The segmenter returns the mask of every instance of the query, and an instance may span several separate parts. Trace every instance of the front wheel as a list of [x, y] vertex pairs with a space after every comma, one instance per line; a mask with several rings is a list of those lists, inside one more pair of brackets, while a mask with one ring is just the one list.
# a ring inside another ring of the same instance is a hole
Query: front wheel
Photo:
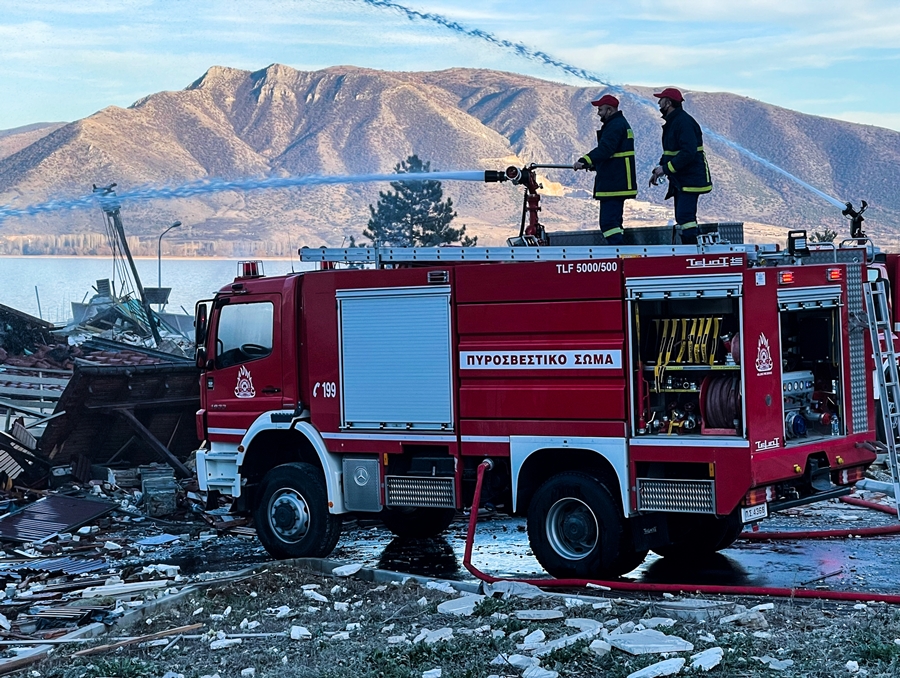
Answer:
[[267, 473], [261, 484], [259, 499], [254, 511], [254, 522], [259, 539], [269, 554], [279, 559], [307, 557], [326, 557], [332, 552], [340, 536], [342, 521], [340, 517], [329, 512], [326, 487], [321, 473], [312, 465], [305, 463], [292, 463], [276, 467]]
[[607, 487], [594, 477], [579, 472], [565, 472], [552, 477], [537, 489], [529, 507], [527, 523], [530, 544], [535, 556], [547, 572], [558, 578], [596, 578], [617, 577], [633, 569], [646, 557], [646, 551], [639, 552], [634, 548], [631, 536], [621, 511]]
[[456, 510], [451, 508], [415, 507], [396, 507], [394, 508], [385, 508], [380, 515], [386, 527], [395, 535], [402, 538], [427, 538], [437, 536], [448, 528], [456, 514]]

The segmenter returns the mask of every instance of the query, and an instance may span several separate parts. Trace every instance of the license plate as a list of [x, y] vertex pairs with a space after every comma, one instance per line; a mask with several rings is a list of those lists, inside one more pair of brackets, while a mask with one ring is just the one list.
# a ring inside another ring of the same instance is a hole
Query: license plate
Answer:
[[763, 519], [768, 516], [768, 511], [767, 504], [763, 503], [758, 505], [741, 509], [741, 516], [743, 524]]

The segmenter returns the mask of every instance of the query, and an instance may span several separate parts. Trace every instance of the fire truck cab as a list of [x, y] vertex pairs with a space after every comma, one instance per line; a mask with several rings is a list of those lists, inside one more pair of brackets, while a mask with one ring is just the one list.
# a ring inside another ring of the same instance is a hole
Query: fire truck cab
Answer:
[[197, 468], [201, 489], [229, 495], [254, 516], [259, 539], [275, 557], [325, 556], [334, 549], [347, 513], [378, 514], [396, 535], [412, 537], [435, 536], [447, 527], [458, 510], [472, 505], [477, 464], [492, 459], [480, 502], [526, 518], [530, 546], [542, 566], [554, 576], [611, 577], [633, 570], [651, 549], [662, 556], [710, 553], [730, 546], [744, 527], [780, 509], [847, 494], [875, 457], [876, 431], [872, 346], [864, 299], [867, 281], [884, 276], [869, 242], [852, 241], [842, 246], [711, 244], [696, 245], [300, 250], [303, 260], [323, 263], [322, 270], [266, 278], [252, 261], [210, 301], [197, 305], [198, 363], [203, 369]]

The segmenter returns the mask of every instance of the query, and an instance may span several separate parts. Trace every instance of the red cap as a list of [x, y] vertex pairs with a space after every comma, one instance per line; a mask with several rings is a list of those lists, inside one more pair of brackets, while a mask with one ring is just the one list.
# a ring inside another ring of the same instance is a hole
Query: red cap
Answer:
[[672, 88], [665, 88], [662, 92], [656, 93], [652, 96], [659, 98], [668, 98], [676, 102], [683, 102], [684, 98], [682, 94], [678, 89]]
[[606, 94], [597, 100], [591, 102], [592, 105], [598, 107], [606, 105], [618, 108], [619, 104], [619, 100], [615, 97], [609, 94]]

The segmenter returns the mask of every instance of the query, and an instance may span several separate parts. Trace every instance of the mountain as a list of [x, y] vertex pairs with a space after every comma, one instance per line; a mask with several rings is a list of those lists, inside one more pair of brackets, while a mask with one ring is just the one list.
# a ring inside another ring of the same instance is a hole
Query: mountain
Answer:
[[[391, 172], [398, 161], [415, 152], [438, 170], [498, 169], [528, 163], [569, 164], [592, 147], [599, 122], [590, 103], [603, 89], [575, 87], [505, 72], [465, 69], [415, 73], [385, 72], [343, 65], [309, 73], [276, 64], [255, 72], [215, 66], [183, 90], [151, 94], [126, 109], [110, 107], [69, 124], [41, 124], [0, 133], [0, 204], [25, 205], [88, 194], [92, 186], [117, 182], [120, 191], [143, 186], [172, 186], [209, 178], [257, 178], [319, 174], [360, 175]], [[122, 217], [139, 250], [155, 254], [156, 236], [176, 219], [186, 226], [166, 236], [166, 248], [174, 254], [283, 255], [301, 245], [339, 245], [351, 235], [359, 236], [385, 183], [348, 183], [337, 185], [274, 190], [256, 190], [123, 204]], [[871, 204], [867, 226], [879, 239], [900, 240], [900, 194], [895, 190], [900, 164], [900, 132], [798, 113], [729, 93], [692, 92], [685, 105], [704, 127], [767, 159], [841, 201], [865, 199]], [[700, 199], [701, 220], [743, 220], [756, 235], [782, 235], [786, 227], [847, 232], [839, 210], [818, 196], [727, 145], [708, 137], [705, 141], [715, 185], [713, 193]], [[0, 252], [92, 253], [102, 250], [103, 217], [98, 210], [51, 213], [0, 221]], [[448, 181], [442, 185], [459, 212], [458, 221], [485, 244], [497, 244], [518, 231], [522, 197], [514, 186]], [[626, 220], [631, 223], [665, 223], [671, 216], [671, 202], [663, 203], [664, 189], [647, 187], [646, 181], [660, 154], [660, 118], [655, 107], [623, 98], [622, 108], [635, 130], [640, 199], [627, 203]], [[593, 175], [565, 170], [546, 171], [542, 220], [550, 230], [596, 227], [597, 205], [588, 198]], [[627, 86], [627, 91], [652, 101], [652, 89]]]

